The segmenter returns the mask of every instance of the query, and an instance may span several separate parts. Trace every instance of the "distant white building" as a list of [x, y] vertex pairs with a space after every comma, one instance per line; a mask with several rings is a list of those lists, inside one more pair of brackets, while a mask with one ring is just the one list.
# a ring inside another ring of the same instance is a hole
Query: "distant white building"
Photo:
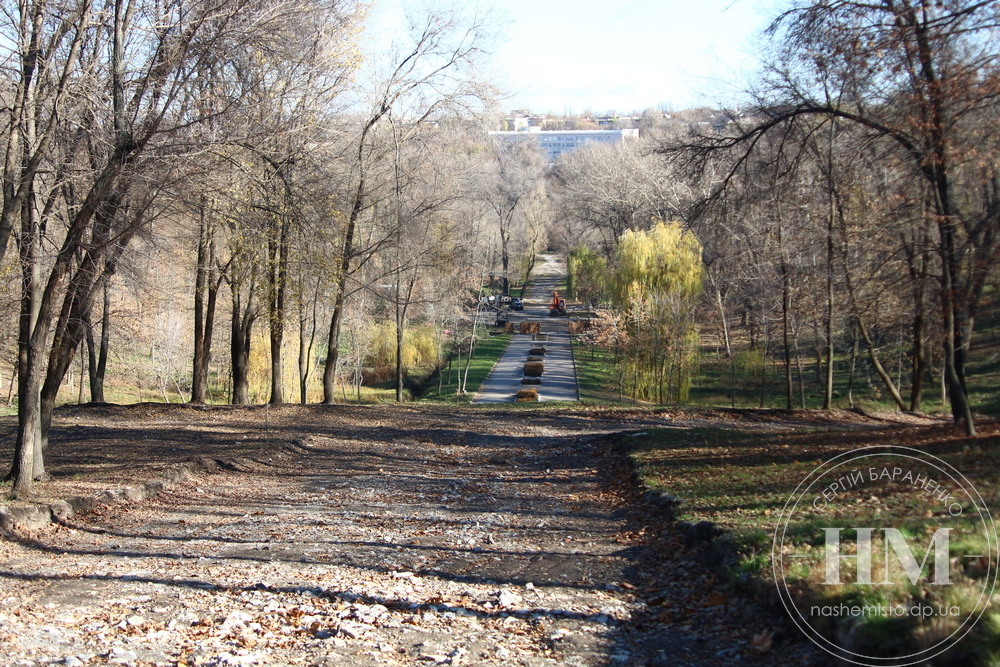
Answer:
[[639, 135], [639, 129], [600, 130], [546, 131], [542, 131], [536, 126], [531, 126], [525, 130], [519, 131], [493, 131], [488, 134], [501, 142], [512, 142], [529, 140], [537, 142], [547, 163], [554, 163], [562, 156], [590, 142], [598, 142], [609, 145], [613, 145], [628, 141], [637, 140]]

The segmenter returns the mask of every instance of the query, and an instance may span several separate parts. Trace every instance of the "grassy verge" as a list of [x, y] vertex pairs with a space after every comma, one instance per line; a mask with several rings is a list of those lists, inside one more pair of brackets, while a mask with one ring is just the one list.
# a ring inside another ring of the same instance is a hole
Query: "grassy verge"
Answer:
[[[702, 351], [698, 372], [693, 379], [688, 403], [694, 405], [745, 408], [786, 408], [784, 365], [781, 361], [770, 357], [762, 361], [759, 354], [738, 354], [734, 389], [733, 365], [731, 360], [711, 349]], [[835, 357], [834, 408], [848, 408], [851, 404], [849, 393], [853, 396], [854, 403], [870, 410], [896, 410], [895, 406], [866, 358], [857, 359], [854, 383], [850, 383], [850, 356], [842, 354]], [[969, 394], [975, 413], [985, 415], [1000, 415], [1000, 342], [985, 341], [981, 336], [982, 343], [974, 347], [968, 370]], [[613, 354], [608, 350], [574, 343], [581, 389], [581, 400], [591, 403], [619, 403]], [[796, 368], [793, 372], [794, 391], [793, 408], [800, 408], [804, 404], [806, 409], [822, 408], [823, 389], [814, 360], [804, 365], [804, 392], [800, 391]], [[926, 413], [947, 412], [949, 408], [942, 404], [938, 383], [927, 381], [922, 408]], [[904, 373], [902, 390], [905, 400], [909, 398], [909, 385]], [[625, 403], [631, 402], [626, 396]]]
[[[737, 345], [733, 359], [727, 357], [718, 344], [705, 344], [700, 351], [698, 369], [692, 381], [688, 403], [693, 405], [744, 408], [786, 408], [785, 366], [779, 348], [772, 346], [769, 355]], [[978, 320], [966, 371], [968, 391], [974, 412], [981, 415], [1000, 415], [1000, 308], [992, 304]], [[835, 408], [847, 408], [854, 404], [873, 411], [897, 409], [862, 346], [854, 363], [853, 382], [850, 350], [842, 349], [834, 356], [833, 404]], [[613, 355], [607, 350], [576, 345], [575, 349], [581, 385], [581, 400], [591, 403], [623, 403], [618, 395]], [[824, 369], [817, 361], [815, 350], [802, 347], [801, 378], [799, 364], [793, 360], [793, 408], [821, 409], [825, 390]], [[879, 351], [883, 363], [908, 403], [910, 396], [909, 356], [911, 348], [885, 345]], [[925, 413], [949, 412], [951, 408], [942, 400], [939, 368], [930, 368], [925, 376], [922, 409]], [[626, 396], [624, 403], [632, 403]]]
[[465, 395], [458, 395], [459, 373], [464, 373], [465, 359], [455, 359], [441, 370], [441, 386], [439, 391], [437, 378], [431, 378], [427, 384], [427, 390], [424, 396], [424, 400], [440, 400], [452, 402], [469, 402], [506, 348], [511, 337], [510, 333], [480, 338], [475, 350], [469, 369]]
[[[738, 350], [735, 355], [736, 372], [734, 381], [734, 361], [717, 352], [714, 347], [701, 353], [698, 373], [692, 383], [689, 403], [697, 405], [730, 406], [740, 408], [786, 408], [785, 364], [779, 358], [768, 356], [763, 364], [759, 353]], [[856, 362], [853, 385], [850, 379], [850, 354], [837, 354], [834, 358], [834, 407], [847, 408], [851, 403], [849, 396], [853, 396], [854, 403], [872, 410], [896, 410], [895, 405], [866, 357], [859, 357]], [[798, 369], [793, 365], [793, 408], [818, 409], [822, 407], [824, 386], [815, 359], [803, 360], [803, 388], [799, 382]], [[923, 410], [929, 413], [947, 409], [942, 406], [936, 385], [928, 382], [924, 395]], [[904, 373], [902, 390], [905, 400], [909, 399], [909, 383]], [[898, 379], [898, 373], [893, 373], [894, 380]], [[975, 370], [970, 365], [970, 374]]]
[[617, 371], [612, 353], [604, 348], [582, 345], [574, 336], [572, 343], [581, 403], [588, 404], [604, 404], [621, 402], [617, 389]]
[[[969, 439], [950, 426], [831, 431], [807, 428], [791, 432], [757, 432], [727, 428], [651, 429], [641, 435], [623, 438], [642, 482], [649, 488], [680, 498], [678, 518], [692, 522], [709, 521], [724, 529], [737, 557], [726, 569], [735, 587], [756, 583], [758, 590], [772, 591], [771, 543], [779, 514], [801, 481], [822, 462], [859, 447], [902, 445], [915, 447], [941, 458], [963, 474], [979, 490], [988, 507], [998, 508], [1000, 475], [1000, 423], [983, 424], [977, 437]], [[844, 552], [854, 549], [857, 536], [849, 526], [872, 526], [878, 532], [881, 527], [898, 528], [913, 544], [918, 563], [929, 549], [930, 540], [943, 518], [935, 496], [917, 492], [910, 486], [879, 481], [843, 513], [808, 512], [798, 516], [786, 529], [795, 553], [807, 556], [785, 575], [798, 599], [822, 606], [843, 604], [946, 605], [971, 598], [988, 575], [983, 563], [972, 556], [989, 552], [959, 522], [950, 546], [953, 585], [935, 589], [922, 582], [869, 587], [825, 585], [823, 526], [844, 526]], [[870, 656], [869, 651], [930, 644], [948, 635], [955, 620], [851, 616], [830, 619], [822, 632], [831, 637], [850, 637], [854, 648]], [[934, 664], [992, 665], [1000, 644], [1000, 610], [993, 606], [955, 650]], [[873, 571], [881, 574], [883, 546], [877, 537], [874, 548]], [[882, 525], [886, 516], [906, 516], [905, 525]]]

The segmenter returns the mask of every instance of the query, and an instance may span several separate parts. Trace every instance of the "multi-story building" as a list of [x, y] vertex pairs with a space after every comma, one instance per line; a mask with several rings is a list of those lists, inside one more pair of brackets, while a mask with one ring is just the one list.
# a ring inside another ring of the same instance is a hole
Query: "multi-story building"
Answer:
[[536, 141], [547, 163], [551, 164], [556, 162], [560, 157], [582, 146], [592, 142], [613, 145], [628, 141], [637, 140], [639, 135], [638, 129], [604, 130], [542, 131], [535, 125], [521, 131], [497, 131], [489, 132], [490, 136], [501, 142]]

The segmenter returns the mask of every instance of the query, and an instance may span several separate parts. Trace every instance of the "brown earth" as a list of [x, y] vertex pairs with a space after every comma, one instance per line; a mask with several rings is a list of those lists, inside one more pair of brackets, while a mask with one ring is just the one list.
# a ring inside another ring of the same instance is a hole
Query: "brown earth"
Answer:
[[[44, 501], [140, 483], [191, 457], [212, 457], [222, 464], [145, 501], [104, 506], [39, 530], [0, 540], [0, 654], [8, 665], [405, 665], [414, 664], [527, 665], [823, 665], [823, 658], [780, 614], [735, 595], [685, 550], [680, 535], [640, 497], [624, 460], [610, 447], [609, 433], [701, 420], [754, 426], [772, 420], [761, 412], [576, 409], [538, 411], [396, 406], [355, 407], [205, 408], [144, 404], [60, 409], [48, 459], [53, 481], [38, 485], [36, 500]], [[859, 426], [866, 418], [844, 412], [828, 418], [800, 412], [783, 420]], [[0, 425], [8, 448], [15, 422], [6, 418]]]

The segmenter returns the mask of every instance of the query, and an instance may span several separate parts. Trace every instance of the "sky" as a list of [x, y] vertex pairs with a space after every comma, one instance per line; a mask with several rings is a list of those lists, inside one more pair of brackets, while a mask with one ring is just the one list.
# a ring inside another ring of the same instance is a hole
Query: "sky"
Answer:
[[[528, 109], [538, 113], [627, 112], [657, 106], [679, 109], [703, 106], [715, 107], [733, 104], [742, 81], [755, 68], [758, 37], [781, 0], [625, 0], [617, 3], [591, 0], [507, 0], [493, 3], [504, 24], [492, 58], [491, 73], [508, 97], [501, 104], [502, 109]], [[377, 0], [369, 30], [385, 34], [386, 25], [402, 18], [401, 0]], [[433, 0], [424, 0], [426, 5], [434, 6]]]

